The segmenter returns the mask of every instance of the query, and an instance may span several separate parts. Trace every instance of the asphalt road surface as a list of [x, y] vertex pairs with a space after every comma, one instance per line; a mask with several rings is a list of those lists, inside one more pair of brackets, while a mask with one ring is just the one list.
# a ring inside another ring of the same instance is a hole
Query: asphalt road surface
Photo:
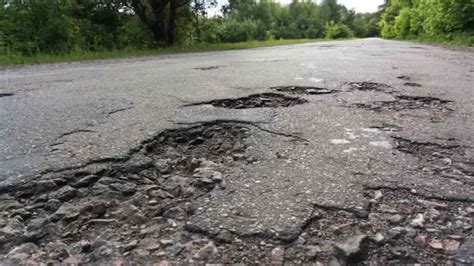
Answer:
[[[444, 262], [448, 261], [473, 262], [472, 224], [474, 195], [474, 54], [471, 50], [376, 39], [314, 43], [244, 50], [30, 66], [0, 70], [0, 190], [4, 198], [1, 238], [6, 243], [1, 250], [9, 259], [67, 261], [75, 260], [88, 262], [115, 259], [141, 261], [184, 261], [268, 263], [297, 262]], [[85, 202], [112, 202], [96, 217], [70, 208]], [[45, 218], [50, 231], [24, 238], [36, 218]], [[87, 252], [67, 252], [68, 257], [59, 251], [82, 241], [91, 241]], [[136, 234], [158, 224], [158, 235], [140, 233], [138, 243]], [[90, 224], [66, 235], [71, 223]], [[111, 190], [108, 186], [123, 194], [100, 194], [93, 191]], [[114, 219], [115, 232], [101, 231]], [[154, 172], [151, 183], [143, 183], [140, 178]], [[29, 242], [28, 251], [11, 251]], [[169, 180], [176, 175], [180, 177], [168, 191]], [[144, 219], [126, 220], [140, 211]], [[64, 218], [74, 211], [84, 218]], [[86, 219], [101, 220], [92, 226]], [[65, 247], [50, 244], [61, 240]], [[34, 259], [24, 254], [39, 253]], [[161, 208], [158, 212], [149, 211], [157, 206]], [[97, 244], [97, 234], [104, 243]], [[132, 203], [135, 212], [128, 212]]]

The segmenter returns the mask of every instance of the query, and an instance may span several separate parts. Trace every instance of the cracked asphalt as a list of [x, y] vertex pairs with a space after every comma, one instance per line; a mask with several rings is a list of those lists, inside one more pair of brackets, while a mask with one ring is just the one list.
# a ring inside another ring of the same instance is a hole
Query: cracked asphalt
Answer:
[[[425, 198], [470, 203], [474, 202], [474, 89], [474, 51], [378, 39], [347, 40], [232, 51], [31, 66], [0, 70], [0, 187], [3, 192], [32, 180], [41, 179], [44, 174], [85, 166], [93, 162], [119, 162], [128, 158], [165, 130], [182, 128], [205, 122], [222, 121], [249, 124], [250, 135], [246, 139], [248, 163], [226, 168], [224, 172], [225, 189], [215, 189], [195, 201], [196, 210], [186, 223], [213, 236], [225, 229], [241, 237], [256, 236], [275, 237], [285, 242], [295, 241], [313, 220], [319, 208], [348, 211], [361, 218], [369, 217], [371, 201], [366, 195], [368, 191], [398, 189]], [[283, 94], [308, 100], [288, 107], [231, 109], [206, 104], [218, 99], [238, 98], [261, 93], [276, 93], [272, 88], [281, 86], [304, 86], [324, 88], [325, 94]], [[384, 84], [376, 89], [364, 90], [350, 85], [354, 82], [370, 82]], [[404, 96], [432, 97], [423, 101]]]

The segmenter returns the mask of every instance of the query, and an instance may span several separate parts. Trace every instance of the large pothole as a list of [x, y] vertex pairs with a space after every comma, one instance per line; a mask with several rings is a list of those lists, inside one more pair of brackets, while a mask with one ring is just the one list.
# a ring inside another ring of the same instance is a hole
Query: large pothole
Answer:
[[337, 92], [336, 90], [332, 90], [325, 88], [306, 86], [278, 86], [276, 87], [271, 87], [270, 89], [276, 90], [276, 91], [289, 93], [294, 94], [317, 95], [322, 94], [329, 94]]
[[198, 252], [212, 242], [199, 232], [185, 231], [186, 219], [194, 212], [196, 199], [214, 189], [225, 189], [225, 172], [229, 167], [246, 159], [246, 150], [245, 139], [249, 133], [247, 128], [239, 124], [229, 123], [211, 123], [189, 128], [166, 131], [150, 142], [140, 151], [133, 154], [129, 160], [115, 163], [106, 168], [88, 168], [48, 173], [38, 180], [30, 182], [23, 188], [3, 194], [0, 209], [0, 253], [4, 259], [3, 262], [16, 264], [27, 259], [32, 263], [51, 261], [67, 263], [87, 263], [108, 261], [119, 258], [140, 263], [168, 259], [176, 261], [182, 258], [194, 258], [194, 260], [211, 260]]
[[401, 95], [397, 96], [393, 96], [397, 99], [390, 101], [379, 101], [368, 103], [357, 103], [353, 106], [357, 107], [375, 111], [382, 111], [386, 110], [397, 111], [405, 110], [422, 109], [431, 109], [441, 111], [453, 111], [450, 107], [451, 101], [447, 100], [443, 100], [439, 98], [432, 97], [414, 96]]
[[308, 102], [307, 100], [300, 98], [296, 97], [292, 97], [281, 94], [275, 93], [261, 93], [239, 98], [221, 99], [198, 103], [192, 104], [187, 106], [204, 105], [212, 105], [216, 107], [226, 108], [233, 109], [240, 109], [257, 108], [268, 107], [272, 108], [283, 107], [288, 107], [301, 104]]

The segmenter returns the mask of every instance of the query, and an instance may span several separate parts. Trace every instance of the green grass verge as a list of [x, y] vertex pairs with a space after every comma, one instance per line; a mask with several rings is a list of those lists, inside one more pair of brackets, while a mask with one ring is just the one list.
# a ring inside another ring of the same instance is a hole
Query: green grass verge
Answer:
[[307, 43], [314, 42], [323, 41], [323, 39], [299, 39], [295, 40], [277, 40], [255, 41], [236, 43], [201, 44], [199, 44], [192, 46], [177, 46], [153, 49], [132, 49], [105, 51], [93, 52], [78, 51], [65, 54], [40, 54], [32, 57], [28, 57], [16, 54], [4, 55], [0, 55], [0, 66], [7, 66], [29, 64], [66, 62], [92, 60], [116, 58], [120, 58], [169, 54], [184, 53], [203, 52], [242, 49], [282, 45]]

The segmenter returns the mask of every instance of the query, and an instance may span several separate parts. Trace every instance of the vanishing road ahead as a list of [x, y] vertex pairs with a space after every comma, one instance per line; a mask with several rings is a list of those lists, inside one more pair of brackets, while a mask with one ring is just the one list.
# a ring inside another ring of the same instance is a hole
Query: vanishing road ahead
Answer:
[[[342, 263], [360, 260], [378, 262], [444, 262], [451, 259], [467, 262], [473, 257], [472, 223], [474, 195], [474, 54], [473, 50], [376, 39], [360, 39], [231, 51], [28, 66], [0, 70], [0, 190], [5, 201], [1, 210], [6, 214], [0, 234], [5, 243], [0, 252], [14, 258], [13, 248], [29, 241], [39, 245], [29, 248], [40, 254], [38, 260], [67, 260], [98, 261], [118, 258], [137, 261], [165, 260], [228, 262], [326, 262], [337, 260]], [[38, 217], [48, 217], [39, 228], [51, 228], [46, 232], [11, 231], [12, 225], [35, 227]], [[67, 248], [80, 240], [92, 242], [90, 251], [75, 254]], [[54, 257], [63, 248], [71, 255]], [[369, 252], [362, 247], [370, 241]], [[95, 244], [98, 234], [103, 242]]]

